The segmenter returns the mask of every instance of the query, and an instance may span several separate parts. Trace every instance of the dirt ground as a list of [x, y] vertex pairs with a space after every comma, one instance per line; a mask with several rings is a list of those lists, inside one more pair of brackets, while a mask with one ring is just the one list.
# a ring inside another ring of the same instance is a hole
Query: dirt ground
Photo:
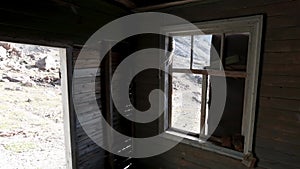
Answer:
[[35, 87], [23, 87], [18, 84], [9, 82], [4, 83], [0, 82], [0, 131], [0, 168], [11, 169], [19, 168], [17, 169], [26, 168], [34, 169], [43, 168], [65, 168], [65, 158], [63, 130], [61, 101], [61, 97], [60, 87], [43, 87], [39, 86]]

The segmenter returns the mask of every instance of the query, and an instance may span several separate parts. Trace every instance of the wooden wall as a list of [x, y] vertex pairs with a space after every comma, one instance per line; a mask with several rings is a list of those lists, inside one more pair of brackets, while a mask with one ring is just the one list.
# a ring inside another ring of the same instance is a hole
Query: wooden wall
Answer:
[[[88, 62], [92, 59], [86, 58], [87, 59], [78, 58], [81, 48], [75, 47], [72, 52], [73, 58], [73, 68], [76, 60], [76, 64], [82, 65], [72, 71], [81, 71], [80, 75], [73, 84], [74, 89], [77, 89], [72, 92], [74, 98], [75, 98], [74, 102], [77, 104], [81, 104], [76, 115], [75, 114], [76, 109], [72, 112], [74, 117], [73, 136], [73, 145], [77, 148], [73, 150], [75, 151], [76, 165], [79, 169], [90, 168], [94, 168], [101, 167], [105, 168], [109, 165], [107, 162], [109, 158], [108, 153], [96, 144], [86, 133], [79, 122], [78, 118], [83, 118], [88, 119], [83, 124], [90, 126], [94, 126], [95, 129], [99, 122], [96, 119], [99, 108], [94, 106], [90, 103], [94, 98], [89, 94], [89, 90], [91, 85], [95, 85], [95, 94], [98, 102], [100, 106], [102, 97], [101, 92], [100, 70], [96, 77], [91, 76], [88, 74], [89, 70], [94, 69], [100, 68], [100, 66], [93, 64], [96, 61]], [[94, 134], [100, 137], [102, 137], [104, 134], [102, 130], [97, 130]], [[95, 77], [96, 84], [92, 83]]]
[[[72, 71], [75, 60], [80, 50], [80, 47], [74, 47], [81, 45], [97, 30], [102, 26], [111, 21], [129, 13], [128, 11], [101, 0], [76, 0], [72, 1], [64, 0], [27, 0], [25, 1], [13, 0], [1, 2], [0, 11], [0, 40], [51, 46], [67, 48], [68, 76], [68, 83], [70, 102], [70, 118], [71, 131], [70, 136], [72, 143], [72, 165], [74, 169], [79, 168], [110, 168], [108, 161], [108, 153], [95, 144], [84, 132], [76, 117], [72, 103]], [[86, 110], [85, 116], [89, 117], [93, 115], [95, 109], [89, 107], [89, 100], [92, 98], [84, 93], [87, 92], [83, 90], [73, 94], [81, 96], [83, 100], [81, 109]], [[81, 69], [98, 68], [100, 65], [95, 65], [93, 60], [81, 60], [82, 64]], [[91, 82], [91, 77], [83, 76], [81, 84], [75, 84], [76, 87], [93, 85]], [[100, 102], [100, 75], [96, 80], [98, 101]]]
[[[133, 163], [131, 159], [127, 157], [123, 157], [110, 153], [99, 146], [87, 135], [79, 121], [79, 119], [84, 119], [84, 123], [85, 127], [94, 130], [92, 134], [95, 138], [99, 138], [98, 142], [105, 142], [114, 146], [113, 149], [117, 151], [131, 151], [130, 147], [132, 147], [131, 142], [127, 140], [124, 143], [120, 144], [119, 140], [110, 139], [106, 136], [110, 133], [101, 127], [101, 122], [99, 118], [99, 109], [109, 125], [117, 131], [123, 134], [130, 136], [132, 135], [132, 123], [123, 117], [115, 107], [112, 100], [111, 92], [111, 80], [113, 75], [116, 76], [114, 83], [119, 84], [114, 89], [114, 91], [124, 90], [123, 83], [124, 79], [128, 76], [122, 72], [114, 73], [117, 67], [128, 54], [130, 47], [127, 42], [121, 42], [111, 48], [111, 49], [108, 53], [104, 54], [105, 56], [100, 65], [96, 65], [100, 58], [94, 57], [98, 55], [103, 54], [101, 50], [97, 50], [89, 49], [89, 52], [94, 53], [90, 55], [87, 55], [83, 58], [77, 58], [82, 48], [73, 47], [73, 66], [76, 61], [76, 66], [73, 71], [80, 71], [79, 76], [73, 84], [74, 89], [80, 89], [73, 92], [76, 104], [81, 105], [74, 111], [77, 111], [76, 125], [74, 129], [75, 136], [74, 141], [76, 145], [76, 160], [78, 168], [86, 169], [87, 168], [95, 169], [99, 168], [110, 169], [122, 169]], [[93, 105], [93, 97], [90, 93], [91, 85], [95, 85], [95, 92], [98, 105]], [[96, 77], [91, 76], [89, 72], [94, 69], [98, 70]], [[103, 41], [99, 46], [111, 46], [110, 42]], [[129, 115], [132, 114], [129, 107], [125, 112]], [[95, 78], [95, 83], [92, 82]], [[116, 142], [119, 144], [112, 144]]]
[[[300, 123], [300, 23], [300, 0], [255, 0], [249, 1], [231, 0], [217, 1], [208, 1], [204, 4], [199, 3], [195, 3], [159, 10], [162, 12], [173, 14], [184, 18], [192, 22], [195, 22], [261, 14], [265, 15], [262, 48], [260, 78], [258, 93], [258, 100], [257, 115], [254, 139], [254, 152], [259, 161], [257, 165], [264, 168], [279, 169], [293, 169], [300, 168], [300, 135], [299, 131]], [[137, 160], [138, 168], [159, 168], [163, 169], [186, 168], [196, 169], [205, 168], [246, 168], [237, 160], [189, 146], [184, 144], [181, 144], [164, 154], [150, 158]]]

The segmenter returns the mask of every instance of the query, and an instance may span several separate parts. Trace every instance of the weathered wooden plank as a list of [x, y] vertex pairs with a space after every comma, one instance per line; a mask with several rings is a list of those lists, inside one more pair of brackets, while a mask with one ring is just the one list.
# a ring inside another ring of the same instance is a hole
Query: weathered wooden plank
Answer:
[[284, 142], [275, 141], [269, 138], [265, 138], [257, 137], [255, 140], [255, 149], [257, 149], [261, 148], [261, 147], [270, 151], [274, 151], [281, 152], [285, 154], [289, 154], [299, 156], [300, 154], [300, 145], [295, 145]]
[[[90, 92], [88, 93], [95, 92], [95, 94], [100, 93], [100, 89], [101, 90], [99, 87], [95, 87], [95, 89], [93, 92], [91, 88], [86, 88], [83, 90], [84, 89], [80, 90], [76, 90], [71, 94], [77, 95], [86, 93]], [[82, 101], [76, 102], [80, 104], [81, 103], [85, 102], [83, 99]]]
[[[298, 125], [295, 121], [294, 123], [290, 122], [286, 122], [278, 120], [270, 119], [269, 117], [269, 120], [267, 120], [261, 121], [263, 120], [258, 120], [257, 129], [258, 131], [259, 129], [258, 133], [264, 133], [264, 131], [268, 131], [270, 130], [279, 132], [284, 134], [285, 135], [297, 136], [300, 133], [295, 129], [299, 128], [300, 124], [298, 121]], [[300, 137], [299, 140], [300, 142]]]
[[99, 82], [95, 82], [97, 83], [91, 83], [75, 84], [73, 86], [73, 92], [71, 93], [76, 94], [80, 94], [90, 92], [91, 92], [94, 88], [95, 92], [100, 92], [100, 85], [101, 83]]
[[300, 52], [267, 52], [263, 54], [263, 63], [266, 64], [299, 64], [300, 62]]
[[280, 87], [262, 86], [261, 85], [260, 92], [260, 96], [268, 97], [277, 98], [289, 99], [300, 100], [300, 88], [294, 88]]
[[258, 114], [258, 121], [261, 121], [262, 123], [265, 121], [270, 119], [271, 116], [273, 121], [274, 120], [278, 121], [278, 123], [284, 122], [285, 123], [289, 123], [293, 126], [294, 125], [300, 125], [300, 112], [296, 111], [281, 110], [275, 109], [270, 108], [260, 107]]
[[300, 101], [298, 100], [281, 99], [277, 98], [264, 97], [260, 97], [259, 101], [259, 108], [270, 108], [282, 110], [293, 111], [299, 112], [300, 110]]
[[92, 49], [94, 48], [90, 49], [87, 46], [84, 51], [84, 54], [83, 52], [79, 58], [79, 55], [81, 51], [81, 50], [74, 51], [73, 60], [73, 64], [76, 61], [83, 61], [87, 59], [90, 60], [100, 61], [101, 60], [100, 56], [101, 52], [99, 48], [99, 50]]
[[101, 130], [96, 130], [92, 132], [91, 132], [89, 136], [85, 133], [85, 130], [78, 128], [79, 129], [80, 129], [78, 133], [77, 132], [78, 142], [77, 140], [78, 145], [77, 147], [78, 149], [82, 146], [86, 144], [90, 144], [89, 143], [91, 139], [90, 137], [97, 138], [100, 143], [104, 142], [102, 141], [104, 140], [99, 137], [103, 136], [103, 134]]
[[299, 45], [300, 47], [300, 40], [298, 39], [293, 39], [291, 40], [287, 40], [269, 41], [265, 41], [265, 45], [264, 50], [266, 52], [299, 52], [300, 50]]
[[[12, 13], [4, 12], [2, 10], [2, 15], [6, 14], [6, 18], [10, 18], [8, 19], [0, 19], [0, 24], [3, 25], [13, 26], [16, 28], [25, 28], [31, 30], [38, 30], [42, 31], [46, 33], [48, 32], [52, 33], [59, 32], [62, 34], [69, 35], [69, 37], [74, 36], [79, 36], [88, 38], [89, 36], [99, 28], [100, 27], [92, 24], [79, 25], [81, 24], [69, 22], [59, 23], [53, 21], [51, 22], [48, 20], [42, 18], [26, 16], [27, 15], [17, 15]], [[102, 22], [98, 25], [103, 25], [108, 22], [114, 19], [116, 19], [108, 16], [103, 20], [99, 22]], [[30, 18], [30, 22], [28, 22], [28, 18]], [[0, 12], [1, 14], [1, 9]]]
[[[117, 6], [111, 4], [104, 1], [97, 1], [93, 0], [88, 3], [78, 0], [74, 3], [66, 1], [62, 1], [50, 0], [45, 1], [27, 0], [26, 2], [15, 0], [11, 0], [2, 5], [2, 9], [6, 11], [14, 12], [18, 14], [40, 17], [45, 19], [50, 18], [65, 21], [61, 18], [56, 18], [61, 16], [60, 14], [78, 15], [78, 12], [82, 16], [90, 16], [83, 11], [88, 11], [100, 14], [109, 15], [113, 16], [118, 17], [122, 16], [122, 14], [127, 14], [125, 10]], [[28, 6], [25, 9], [24, 6]], [[73, 6], [73, 10], [70, 8]]]
[[99, 166], [103, 168], [106, 168], [105, 161], [103, 161], [103, 162], [96, 158], [90, 158], [89, 160], [81, 162], [80, 164], [79, 162], [79, 167], [78, 167], [79, 169], [94, 168], [99, 167]]
[[297, 64], [289, 65], [291, 64], [264, 64], [262, 68], [262, 76], [276, 75], [279, 76], [295, 76], [299, 77], [300, 75], [300, 66]]
[[294, 76], [289, 76], [271, 75], [263, 75], [261, 79], [261, 85], [268, 86], [284, 87], [299, 88], [300, 88], [300, 77]]
[[[89, 102], [81, 101], [83, 102], [76, 103], [78, 104], [78, 108], [75, 110], [78, 112], [75, 112], [79, 115], [83, 114], [87, 112], [89, 112], [96, 111], [100, 109], [101, 111], [101, 106], [102, 106], [101, 104], [95, 105], [93, 105]], [[97, 100], [97, 103], [101, 101], [99, 100]]]
[[274, 28], [273, 29], [271, 28], [267, 29], [265, 36], [265, 38], [267, 41], [274, 40], [291, 40], [300, 39], [300, 31], [299, 33], [300, 26], [292, 26], [292, 27]]
[[258, 13], [268, 13], [268, 17], [275, 16], [273, 17], [277, 16], [288, 15], [297, 14], [297, 7], [299, 7], [300, 6], [300, 2], [298, 1], [290, 1], [284, 0], [286, 1], [280, 1], [266, 2], [256, 1], [252, 3], [253, 2], [243, 2], [245, 3], [249, 3], [249, 5], [248, 6], [244, 6], [244, 8], [240, 9], [242, 13], [253, 13], [254, 11]]
[[95, 100], [93, 99], [99, 100], [101, 98], [101, 94], [99, 93], [95, 93], [95, 95], [91, 95], [90, 93], [81, 93], [83, 94], [73, 95], [73, 99], [75, 103], [85, 103]]
[[[85, 134], [84, 135], [80, 135], [80, 138], [78, 135], [78, 139], [79, 141], [77, 143], [78, 146], [77, 147], [78, 151], [82, 151], [80, 150], [84, 149], [84, 146], [89, 146], [91, 144], [95, 144], [91, 139], [90, 137]], [[94, 137], [96, 137], [96, 135], [91, 135]]]
[[172, 169], [176, 168], [195, 169], [208, 169], [209, 167], [204, 164], [198, 165], [194, 164], [193, 162], [189, 162], [179, 155], [179, 156], [173, 154], [172, 151], [162, 155], [158, 155], [160, 156], [144, 159], [142, 159], [137, 161], [137, 165], [141, 168], [147, 168], [151, 169], [156, 168]]
[[[197, 3], [192, 3], [191, 5], [187, 5], [181, 6], [165, 9], [159, 10], [161, 11], [170, 13], [174, 13], [180, 16], [185, 18], [189, 18], [191, 20], [196, 20], [200, 18], [199, 16], [205, 20], [227, 16], [227, 17], [231, 17], [238, 14], [241, 15], [248, 15], [256, 13], [263, 13], [267, 12], [271, 14], [276, 11], [276, 9], [272, 10], [273, 5], [275, 7], [279, 5], [283, 5], [286, 3], [290, 3], [291, 1], [286, 0], [264, 1], [259, 1], [255, 0], [250, 2], [251, 1], [241, 1], [243, 2], [236, 0], [228, 0], [226, 1], [213, 1], [210, 3], [197, 5]], [[194, 15], [194, 11], [198, 11], [198, 15]], [[277, 13], [274, 13], [274, 15], [278, 15], [278, 11]], [[288, 12], [288, 10], [284, 10], [284, 12]], [[210, 11], [219, 11], [217, 12], [213, 12], [213, 13]], [[222, 13], [223, 15], [221, 16], [218, 14]], [[285, 8], [288, 8], [288, 4], [287, 7]]]
[[80, 146], [78, 146], [78, 155], [82, 156], [83, 155], [93, 151], [98, 151], [96, 150], [102, 149], [95, 143], [94, 142], [94, 141], [90, 139], [85, 140], [80, 142], [78, 142]]
[[[95, 118], [91, 120], [87, 121], [84, 120], [81, 122], [80, 123], [81, 126], [85, 126], [86, 129], [90, 129], [92, 131], [90, 132], [95, 131], [102, 131], [103, 127], [102, 129], [101, 123], [101, 119], [98, 117], [99, 118]], [[84, 116], [83, 118], [85, 118]]]
[[92, 134], [88, 136], [84, 131], [82, 128], [81, 131], [80, 129], [77, 135], [78, 139], [78, 150], [80, 150], [82, 146], [85, 146], [90, 144], [91, 143], [96, 144], [91, 140], [90, 136], [93, 137], [98, 137], [103, 136], [103, 133], [100, 132], [102, 131], [98, 131], [91, 133]]
[[[91, 144], [85, 144], [85, 147], [81, 147], [83, 148], [79, 150], [78, 155], [82, 157], [84, 157], [89, 154], [91, 154], [100, 153], [102, 150], [102, 148], [101, 148], [97, 145], [94, 143], [92, 145], [92, 141]], [[81, 158], [81, 160], [87, 159], [85, 158]], [[100, 155], [99, 158], [100, 160], [101, 158], [101, 157]], [[103, 157], [105, 157], [105, 155], [102, 156]]]
[[[294, 16], [296, 15], [282, 15], [280, 16], [268, 17], [266, 27], [266, 29], [276, 28], [280, 28], [291, 27], [300, 26], [300, 21]], [[294, 8], [298, 8], [300, 7], [296, 7]]]
[[47, 32], [35, 29], [24, 28], [22, 27], [17, 27], [13, 25], [2, 24], [0, 23], [1, 27], [0, 28], [0, 32], [1, 40], [5, 40], [6, 41], [22, 43], [40, 45], [54, 46], [57, 47], [59, 46], [64, 47], [68, 45], [70, 45], [74, 42], [78, 43], [83, 41], [84, 38], [80, 36], [76, 36], [76, 37], [57, 32]]
[[76, 64], [76, 68], [80, 69], [87, 68], [95, 68], [100, 67], [100, 61], [95, 59], [87, 59], [83, 60], [81, 59], [79, 60], [80, 59], [76, 60], [76, 62], [74, 60], [74, 65]]
[[[256, 136], [257, 139], [265, 139], [269, 140], [271, 144], [274, 143], [281, 143], [289, 145], [293, 147], [298, 147], [299, 145], [299, 138], [298, 138], [294, 136], [289, 135], [272, 130], [266, 130], [259, 133], [257, 133]], [[292, 142], [295, 141], [297, 142]]]
[[93, 77], [100, 76], [100, 70], [99, 72], [98, 68], [88, 68], [86, 69], [74, 69], [74, 73], [76, 73], [76, 75], [74, 75], [76, 79], [79, 78]]
[[96, 82], [100, 82], [100, 76], [95, 76], [97, 77], [88, 77], [76, 78], [76, 81], [73, 82], [74, 85], [78, 84], [82, 84]]
[[183, 165], [193, 164], [196, 166], [190, 167], [195, 169], [198, 168], [208, 168], [221, 169], [232, 168], [243, 169], [247, 168], [240, 162], [242, 161], [237, 160], [227, 157], [211, 152], [207, 151], [188, 145], [181, 143], [166, 153], [163, 154], [159, 156], [159, 159], [163, 159], [163, 161], [168, 160], [172, 161], [173, 165], [174, 163], [178, 166], [184, 167]]
[[257, 155], [260, 159], [265, 160], [271, 160], [273, 164], [269, 166], [273, 166], [270, 168], [279, 168], [278, 165], [283, 164], [280, 166], [286, 166], [283, 168], [299, 168], [300, 166], [299, 161], [299, 157], [295, 155], [286, 154], [281, 152], [279, 152], [272, 150], [265, 149], [261, 147], [260, 147], [256, 149]]
[[258, 126], [256, 132], [257, 130], [256, 135], [257, 137], [268, 138], [273, 138], [271, 139], [275, 141], [274, 142], [278, 141], [281, 142], [285, 142], [290, 144], [299, 145], [299, 135], [298, 135], [294, 133], [290, 133], [286, 132], [286, 130], [284, 131], [283, 132], [281, 128], [275, 128], [275, 125], [274, 128], [266, 127], [263, 128], [263, 127]]
[[[152, 158], [151, 159], [152, 163], [149, 163], [149, 158], [145, 158], [147, 159], [143, 159], [135, 160], [135, 163], [134, 163], [137, 168], [141, 168], [143, 167], [145, 169], [150, 169], [157, 168], [157, 166], [161, 165], [159, 164], [164, 162], [156, 160]], [[168, 167], [159, 167], [161, 168], [168, 169]], [[168, 161], [165, 161], [165, 163], [168, 163]], [[172, 167], [175, 168], [176, 168], [176, 166]], [[169, 164], [172, 165], [172, 163]]]
[[79, 164], [84, 163], [82, 162], [86, 163], [90, 163], [94, 160], [91, 158], [96, 158], [99, 163], [99, 161], [102, 162], [106, 162], [106, 159], [104, 159], [108, 156], [107, 155], [103, 153], [107, 153], [102, 149], [98, 149], [98, 152], [96, 149], [94, 152], [86, 154], [87, 155], [80, 156], [82, 157], [79, 162]]
[[[80, 36], [82, 40], [87, 38], [102, 25], [122, 15], [121, 13], [125, 14], [123, 10], [112, 5], [110, 5], [106, 2], [102, 1], [102, 5], [103, 4], [107, 6], [107, 9], [104, 9], [100, 7], [101, 12], [97, 12], [95, 6], [92, 10], [84, 7], [71, 9], [71, 6], [58, 5], [54, 3], [54, 1], [29, 1], [24, 2], [20, 1], [10, 1], [2, 5], [0, 10], [1, 16], [5, 16], [4, 19], [0, 19], [0, 23], [4, 25], [13, 25], [17, 28], [27, 28], [30, 30], [42, 30], [46, 35], [47, 32], [58, 33], [62, 33], [68, 35], [74, 35], [72, 36], [67, 36], [71, 39]], [[106, 10], [108, 9], [112, 9], [116, 12], [108, 11]]]
[[261, 159], [259, 163], [260, 166], [266, 169], [284, 169], [282, 168], [287, 169], [295, 169], [295, 167], [293, 166], [291, 166], [287, 164], [283, 164], [279, 162], [275, 161], [271, 159]]
[[80, 121], [82, 125], [83, 124], [84, 124], [88, 122], [92, 122], [92, 120], [97, 119], [99, 119], [101, 116], [101, 112], [99, 111], [91, 111], [93, 112], [89, 112], [82, 114], [84, 115], [81, 115], [85, 117]]

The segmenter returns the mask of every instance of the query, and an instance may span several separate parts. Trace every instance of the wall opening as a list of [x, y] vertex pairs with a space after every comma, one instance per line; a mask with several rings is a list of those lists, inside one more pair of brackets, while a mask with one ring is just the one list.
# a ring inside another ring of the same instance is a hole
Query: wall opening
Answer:
[[67, 165], [66, 154], [67, 149], [65, 145], [64, 121], [64, 114], [63, 103], [62, 96], [65, 96], [62, 86], [64, 82], [62, 75], [61, 70], [65, 70], [66, 49], [61, 48], [6, 42], [1, 41], [0, 44], [0, 166], [4, 168], [66, 168]]

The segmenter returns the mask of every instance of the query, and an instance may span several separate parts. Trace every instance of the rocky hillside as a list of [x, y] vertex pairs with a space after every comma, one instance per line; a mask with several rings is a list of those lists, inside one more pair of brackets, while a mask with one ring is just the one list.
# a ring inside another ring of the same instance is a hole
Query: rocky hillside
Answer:
[[46, 86], [53, 85], [51, 86], [60, 85], [60, 68], [59, 49], [47, 47], [31, 45], [27, 45], [14, 43], [0, 42], [0, 81], [9, 82], [18, 82], [25, 86], [32, 86], [39, 85]]

